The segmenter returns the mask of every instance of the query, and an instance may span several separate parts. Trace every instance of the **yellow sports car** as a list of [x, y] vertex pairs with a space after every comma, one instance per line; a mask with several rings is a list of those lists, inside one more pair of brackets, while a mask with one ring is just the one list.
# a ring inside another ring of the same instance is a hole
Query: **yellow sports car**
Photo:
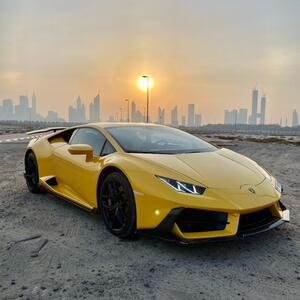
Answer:
[[175, 239], [182, 242], [189, 242], [217, 238], [245, 237], [274, 228], [289, 220], [289, 212], [281, 202], [281, 185], [265, 170], [252, 160], [225, 148], [219, 148], [181, 130], [152, 124], [116, 123], [96, 123], [69, 128], [51, 128], [54, 132], [34, 139], [30, 141], [25, 154], [25, 176], [28, 188], [31, 192], [36, 193], [45, 190], [62, 197], [88, 210], [99, 210], [109, 231], [122, 238], [131, 237], [138, 231], [148, 232], [169, 239]]

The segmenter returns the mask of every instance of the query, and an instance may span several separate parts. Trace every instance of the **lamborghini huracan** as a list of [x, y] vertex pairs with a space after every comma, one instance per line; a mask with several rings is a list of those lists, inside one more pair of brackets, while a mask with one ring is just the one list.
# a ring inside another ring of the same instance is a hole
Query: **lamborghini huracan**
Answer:
[[281, 201], [282, 188], [279, 182], [266, 170], [250, 159], [225, 148], [221, 148], [180, 130], [160, 125], [127, 123], [95, 123], [68, 128], [52, 128], [28, 133], [44, 133], [40, 137], [32, 139], [29, 143], [25, 155], [25, 179], [30, 192], [35, 193], [45, 191], [53, 193], [89, 211], [100, 211], [106, 226], [110, 232], [121, 238], [133, 237], [138, 231], [185, 243], [213, 239], [241, 238], [269, 230], [289, 221], [289, 212]]

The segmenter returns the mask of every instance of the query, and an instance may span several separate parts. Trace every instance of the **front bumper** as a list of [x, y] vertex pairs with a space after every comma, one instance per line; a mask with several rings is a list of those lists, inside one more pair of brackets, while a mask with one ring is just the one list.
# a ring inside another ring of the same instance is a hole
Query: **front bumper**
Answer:
[[[142, 232], [149, 234], [165, 239], [187, 244], [208, 241], [218, 241], [234, 239], [241, 239], [268, 231], [290, 221], [290, 217], [289, 210], [279, 201], [269, 207], [248, 214], [236, 213], [223, 213], [195, 210], [194, 213], [187, 214], [186, 211], [190, 209], [180, 208], [172, 209], [160, 224], [153, 230], [145, 230]], [[198, 220], [195, 214], [196, 212], [198, 215]]]

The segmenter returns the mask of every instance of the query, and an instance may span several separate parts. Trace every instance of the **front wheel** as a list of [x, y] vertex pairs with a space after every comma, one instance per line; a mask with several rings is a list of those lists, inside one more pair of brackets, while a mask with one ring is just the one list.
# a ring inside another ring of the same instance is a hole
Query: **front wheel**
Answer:
[[27, 186], [29, 191], [33, 193], [41, 193], [42, 191], [39, 185], [39, 178], [37, 161], [35, 156], [34, 153], [31, 152], [25, 156], [25, 172], [24, 174], [26, 181]]
[[134, 196], [131, 186], [126, 177], [122, 173], [118, 172], [113, 172], [105, 178], [100, 190], [100, 206], [104, 222], [109, 231], [115, 235], [121, 238], [127, 238], [131, 237], [135, 234], [136, 230], [136, 212]]

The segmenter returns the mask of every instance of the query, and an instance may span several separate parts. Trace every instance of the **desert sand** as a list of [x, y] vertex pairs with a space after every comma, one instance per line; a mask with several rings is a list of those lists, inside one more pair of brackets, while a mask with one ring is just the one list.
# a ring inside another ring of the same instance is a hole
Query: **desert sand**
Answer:
[[23, 176], [23, 156], [26, 145], [22, 143], [14, 143], [0, 144], [0, 299], [97, 299], [101, 297], [112, 299], [249, 299], [300, 299], [300, 146], [277, 143], [261, 143], [235, 140], [224, 141], [224, 145], [255, 160], [273, 174], [283, 184], [284, 190], [282, 200], [291, 211], [291, 222], [275, 230], [248, 239], [225, 242], [208, 243], [195, 246], [186, 246], [144, 237], [140, 237], [133, 241], [122, 241], [107, 232], [100, 216], [86, 212], [50, 194], [33, 195], [28, 193]]

